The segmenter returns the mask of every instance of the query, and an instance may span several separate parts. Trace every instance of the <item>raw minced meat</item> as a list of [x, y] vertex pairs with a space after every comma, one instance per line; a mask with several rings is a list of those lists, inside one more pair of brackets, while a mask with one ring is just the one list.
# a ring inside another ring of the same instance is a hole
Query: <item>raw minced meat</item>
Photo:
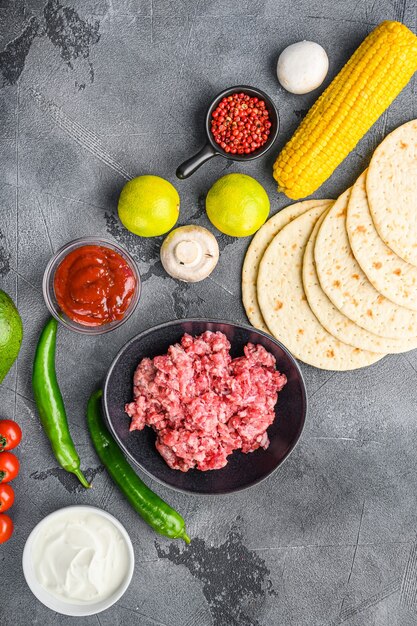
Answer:
[[142, 359], [134, 373], [134, 401], [126, 405], [125, 410], [131, 418], [130, 430], [141, 430], [147, 425], [152, 427], [157, 435], [156, 448], [171, 468], [186, 472], [193, 467], [203, 471], [223, 468], [227, 463], [227, 456], [239, 448], [246, 453], [269, 446], [267, 429], [275, 419], [275, 407], [279, 392], [287, 382], [286, 376], [275, 369], [275, 357], [262, 346], [249, 343], [244, 347], [244, 356], [232, 359], [230, 353], [230, 344], [224, 333], [208, 331], [196, 337], [185, 334], [179, 344], [171, 345], [166, 355]]

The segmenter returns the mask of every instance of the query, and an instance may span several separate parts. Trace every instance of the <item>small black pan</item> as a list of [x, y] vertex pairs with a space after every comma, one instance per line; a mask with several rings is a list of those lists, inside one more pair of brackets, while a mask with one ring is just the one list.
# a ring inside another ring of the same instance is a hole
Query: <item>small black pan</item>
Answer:
[[[215, 156], [221, 156], [227, 159], [237, 161], [246, 161], [255, 159], [263, 155], [271, 148], [277, 137], [279, 130], [279, 115], [274, 103], [264, 91], [248, 86], [243, 85], [229, 88], [221, 92], [211, 103], [207, 111], [205, 119], [205, 129], [207, 142], [199, 152], [181, 164], [176, 171], [176, 176], [180, 179], [185, 179], [191, 175], [205, 162]], [[271, 124], [270, 133], [268, 139], [264, 145], [252, 153], [242, 155], [227, 153], [215, 142], [211, 130], [211, 125], [212, 113], [224, 97], [242, 92], [252, 97], [257, 97], [265, 102], [266, 107], [268, 111]]]

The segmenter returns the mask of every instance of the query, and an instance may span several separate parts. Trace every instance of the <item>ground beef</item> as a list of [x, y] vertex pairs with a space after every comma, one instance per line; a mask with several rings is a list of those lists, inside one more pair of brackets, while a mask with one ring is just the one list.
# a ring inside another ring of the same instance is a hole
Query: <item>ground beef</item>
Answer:
[[131, 418], [130, 430], [141, 430], [147, 425], [152, 427], [157, 435], [156, 448], [171, 468], [186, 472], [193, 467], [203, 471], [223, 468], [227, 463], [227, 456], [239, 448], [246, 453], [270, 446], [266, 430], [275, 419], [275, 407], [279, 392], [287, 382], [286, 376], [276, 370], [274, 357], [262, 346], [249, 343], [244, 347], [244, 356], [232, 359], [230, 355], [230, 344], [224, 333], [208, 331], [195, 338], [185, 333], [180, 343], [170, 346], [166, 355], [142, 359], [134, 373], [134, 401], [125, 405], [125, 411]]

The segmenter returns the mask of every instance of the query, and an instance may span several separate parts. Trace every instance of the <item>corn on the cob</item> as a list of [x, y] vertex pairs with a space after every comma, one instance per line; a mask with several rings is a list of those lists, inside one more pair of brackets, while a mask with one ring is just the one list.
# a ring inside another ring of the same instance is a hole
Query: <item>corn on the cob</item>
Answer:
[[277, 157], [273, 169], [273, 174], [278, 184], [278, 191], [283, 191], [290, 199], [298, 199], [308, 196], [322, 185], [391, 103], [405, 86], [417, 69], [417, 37], [402, 23], [391, 21], [384, 21], [373, 31], [366, 38], [332, 82], [314, 104], [294, 134]]

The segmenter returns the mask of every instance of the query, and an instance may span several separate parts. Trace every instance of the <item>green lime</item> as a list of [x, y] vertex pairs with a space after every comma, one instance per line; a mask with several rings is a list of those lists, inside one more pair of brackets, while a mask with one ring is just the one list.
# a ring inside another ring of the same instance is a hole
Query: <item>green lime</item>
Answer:
[[123, 188], [119, 198], [118, 207], [119, 218], [124, 226], [133, 233], [142, 237], [153, 237], [161, 235], [172, 229], [177, 221], [179, 214], [180, 199], [177, 191], [170, 182], [160, 177], [151, 175], [145, 175], [130, 180]]
[[214, 226], [223, 233], [235, 237], [245, 237], [253, 234], [263, 225], [267, 218], [270, 210], [270, 202], [266, 192], [259, 182], [250, 176], [238, 173], [233, 173], [224, 176], [215, 182], [209, 191], [206, 198], [206, 209], [208, 217]]
[[10, 369], [19, 353], [23, 334], [22, 322], [19, 314], [11, 298], [5, 292], [0, 289], [0, 384]]

